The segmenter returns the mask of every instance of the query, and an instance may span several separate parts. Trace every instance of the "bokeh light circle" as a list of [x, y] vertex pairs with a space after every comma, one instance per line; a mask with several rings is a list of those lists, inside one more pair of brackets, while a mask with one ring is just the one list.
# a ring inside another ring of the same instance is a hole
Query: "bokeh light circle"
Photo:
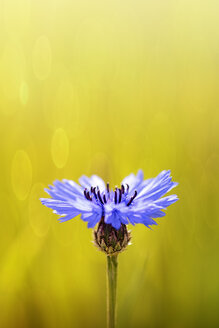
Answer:
[[15, 154], [13, 160], [12, 159], [11, 174], [11, 179], [13, 190], [16, 196], [19, 200], [25, 200], [27, 197], [31, 187], [32, 181], [32, 166], [31, 161], [27, 153], [23, 150], [18, 150]]
[[69, 153], [69, 141], [66, 133], [64, 129], [60, 128], [58, 128], [55, 132], [52, 139], [51, 148], [51, 153], [53, 161], [57, 168], [62, 168], [65, 166], [68, 159]]

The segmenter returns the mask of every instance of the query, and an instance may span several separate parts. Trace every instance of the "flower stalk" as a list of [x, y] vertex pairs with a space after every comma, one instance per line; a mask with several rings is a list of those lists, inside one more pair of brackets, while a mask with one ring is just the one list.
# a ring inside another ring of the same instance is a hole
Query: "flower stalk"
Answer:
[[116, 326], [116, 299], [117, 279], [117, 271], [118, 265], [117, 258], [117, 254], [115, 255], [107, 256], [107, 328], [115, 328]]

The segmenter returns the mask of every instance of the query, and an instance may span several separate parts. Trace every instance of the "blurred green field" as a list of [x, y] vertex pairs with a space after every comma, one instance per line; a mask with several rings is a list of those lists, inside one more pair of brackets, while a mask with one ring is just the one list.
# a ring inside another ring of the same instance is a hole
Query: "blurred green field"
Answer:
[[39, 197], [46, 197], [43, 188], [57, 179], [66, 178], [76, 180], [83, 174], [98, 174], [112, 185], [119, 184], [123, 177], [142, 168], [146, 178], [155, 176], [164, 169], [172, 169], [173, 180], [180, 183], [175, 190], [181, 200], [168, 209], [167, 216], [158, 220], [159, 225], [150, 230], [143, 226], [132, 227], [132, 245], [119, 257], [118, 306], [118, 328], [164, 328], [219, 327], [219, 209], [218, 205], [219, 149], [219, 2], [214, 0], [141, 1], [137, 0], [116, 1], [84, 0], [0, 0], [0, 173], [1, 187], [0, 272], [0, 328], [35, 328], [105, 327], [106, 307], [105, 256], [92, 245], [92, 233], [78, 217], [66, 223], [58, 223], [56, 214], [40, 204]]

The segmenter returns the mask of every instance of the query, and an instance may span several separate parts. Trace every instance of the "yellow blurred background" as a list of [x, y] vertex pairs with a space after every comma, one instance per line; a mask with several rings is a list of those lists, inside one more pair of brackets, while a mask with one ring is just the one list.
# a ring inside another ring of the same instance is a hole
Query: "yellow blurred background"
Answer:
[[175, 191], [181, 200], [169, 208], [166, 217], [158, 220], [159, 224], [152, 231], [140, 224], [132, 228], [132, 246], [119, 257], [118, 304], [118, 327], [166, 327], [170, 328], [199, 327], [219, 327], [219, 283], [219, 212], [218, 208], [219, 84], [219, 2], [214, 0], [143, 1], [139, 0], [106, 1], [96, 0], [0, 0], [0, 170], [1, 192], [0, 267], [0, 327], [32, 327], [105, 327], [106, 308], [105, 256], [92, 245], [92, 232], [78, 217], [66, 223], [57, 223], [58, 217], [40, 203], [39, 198], [46, 196], [43, 188], [57, 179], [68, 178], [76, 181], [83, 174], [98, 174], [113, 185], [119, 184], [123, 177], [142, 168], [146, 178], [155, 176], [164, 169], [171, 169], [174, 180], [180, 183]]

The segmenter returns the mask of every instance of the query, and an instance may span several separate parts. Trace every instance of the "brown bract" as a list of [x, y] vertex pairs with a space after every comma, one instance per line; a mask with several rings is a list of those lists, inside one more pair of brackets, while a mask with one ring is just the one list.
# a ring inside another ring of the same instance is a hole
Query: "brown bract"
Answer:
[[130, 232], [127, 230], [127, 226], [123, 224], [121, 224], [121, 226], [119, 230], [114, 229], [111, 224], [106, 224], [103, 217], [102, 218], [98, 225], [97, 230], [94, 230], [94, 243], [98, 248], [100, 250], [104, 252], [109, 256], [117, 254], [123, 251], [130, 244], [131, 236]]

